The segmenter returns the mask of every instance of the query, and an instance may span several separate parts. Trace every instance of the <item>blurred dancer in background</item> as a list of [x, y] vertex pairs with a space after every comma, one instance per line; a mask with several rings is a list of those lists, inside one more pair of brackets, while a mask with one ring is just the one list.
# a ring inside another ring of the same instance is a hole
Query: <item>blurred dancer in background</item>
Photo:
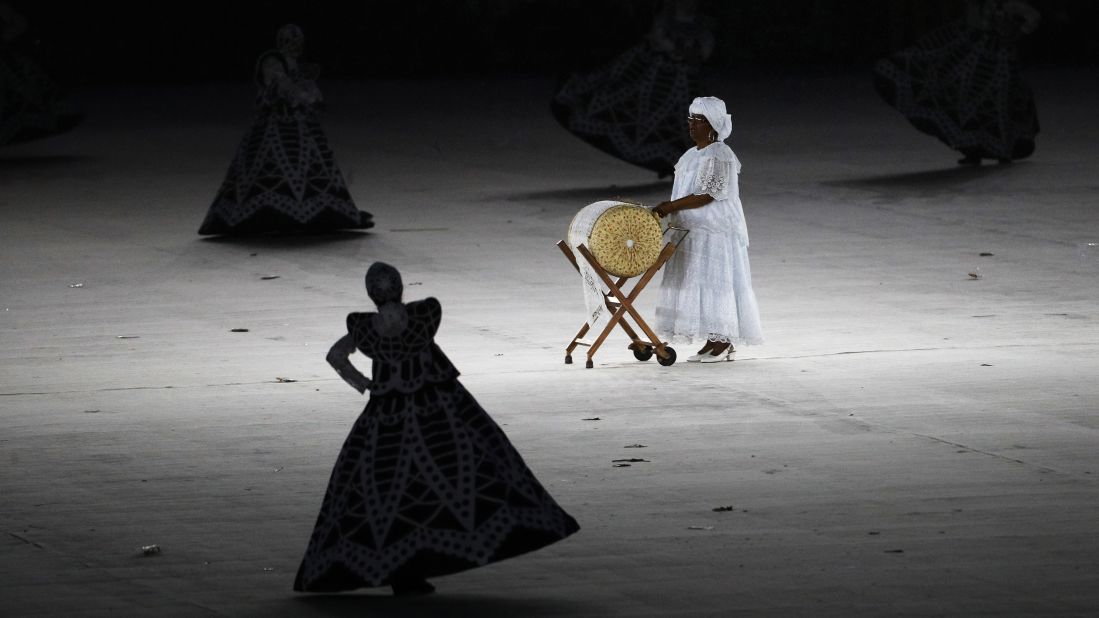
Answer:
[[317, 113], [323, 99], [315, 81], [319, 73], [318, 66], [301, 62], [304, 43], [303, 33], [296, 25], [285, 25], [277, 33], [277, 49], [266, 52], [258, 58], [255, 74], [258, 92], [254, 122], [238, 148], [224, 181], [199, 230], [199, 234], [250, 234], [276, 232], [288, 233], [370, 228], [374, 225], [371, 214], [356, 208], [319, 122]]
[[604, 66], [590, 72], [572, 75], [564, 82], [551, 103], [551, 109], [558, 122], [573, 134], [603, 151], [627, 162], [655, 171], [661, 178], [672, 174], [673, 166], [689, 143], [683, 136], [682, 111], [699, 92], [699, 73], [701, 64], [712, 53], [714, 42], [712, 35], [697, 12], [694, 0], [666, 1], [645, 39]]
[[1037, 11], [1022, 0], [983, 0], [969, 3], [966, 19], [949, 24], [925, 36], [914, 45], [879, 61], [875, 67], [874, 85], [887, 103], [897, 109], [920, 131], [934, 136], [962, 154], [959, 165], [979, 165], [983, 159], [994, 159], [1004, 164], [1030, 156], [1035, 148], [1034, 139], [1040, 128], [1032, 92], [1020, 77], [1018, 51], [1020, 38], [1037, 28], [1040, 17]]
[[18, 143], [50, 136], [68, 131], [77, 125], [83, 117], [68, 109], [67, 100], [60, 88], [33, 58], [34, 51], [26, 19], [7, 3], [0, 3], [0, 145]]

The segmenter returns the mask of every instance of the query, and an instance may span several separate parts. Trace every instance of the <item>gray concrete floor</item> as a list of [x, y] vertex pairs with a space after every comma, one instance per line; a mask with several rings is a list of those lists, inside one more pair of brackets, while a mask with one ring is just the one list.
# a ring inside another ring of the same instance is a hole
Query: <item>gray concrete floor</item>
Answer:
[[[731, 104], [755, 281], [768, 343], [743, 350], [735, 364], [662, 366], [634, 361], [620, 333], [597, 356], [594, 370], [562, 363], [563, 349], [584, 318], [580, 283], [554, 245], [579, 207], [615, 195], [658, 203], [671, 186], [596, 151], [559, 129], [546, 111], [552, 83], [530, 79], [329, 84], [325, 125], [360, 206], [376, 214], [373, 232], [282, 240], [203, 240], [194, 233], [247, 124], [251, 94], [246, 84], [85, 92], [88, 122], [69, 135], [0, 150], [0, 614], [7, 616], [344, 616], [1093, 616], [1099, 614], [1099, 251], [1081, 243], [1099, 242], [1095, 70], [1032, 73], [1043, 125], [1034, 158], [1011, 166], [958, 169], [952, 153], [880, 103], [863, 75], [714, 76], [715, 92]], [[463, 373], [462, 381], [507, 432], [540, 479], [582, 525], [581, 533], [543, 551], [436, 581], [436, 596], [395, 600], [384, 592], [299, 596], [289, 589], [340, 443], [365, 402], [328, 369], [323, 354], [341, 334], [344, 314], [370, 308], [360, 277], [374, 259], [402, 269], [408, 298], [436, 296], [445, 308], [439, 343]], [[615, 469], [610, 461], [625, 456], [649, 460]], [[651, 317], [652, 289], [641, 298], [642, 313]]]

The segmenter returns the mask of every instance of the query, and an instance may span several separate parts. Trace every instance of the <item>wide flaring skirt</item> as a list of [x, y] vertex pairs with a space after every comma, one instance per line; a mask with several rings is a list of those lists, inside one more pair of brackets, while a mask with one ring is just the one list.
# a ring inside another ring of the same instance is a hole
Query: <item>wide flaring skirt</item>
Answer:
[[692, 98], [698, 94], [698, 68], [654, 49], [646, 42], [634, 46], [603, 67], [588, 73], [575, 74], [565, 81], [552, 100], [551, 109], [558, 122], [573, 134], [603, 151], [627, 162], [655, 171], [661, 176], [670, 175], [676, 162], [689, 144], [686, 116]]
[[993, 33], [968, 27], [955, 22], [930, 33], [914, 45], [879, 61], [874, 70], [875, 87], [886, 102], [895, 108], [920, 131], [934, 136], [955, 150], [987, 158], [1022, 159], [1033, 153], [1039, 125], [1033, 94], [1020, 77], [1016, 53], [1004, 40]]
[[199, 230], [199, 234], [253, 234], [277, 232], [312, 232], [373, 227], [373, 221], [369, 213], [359, 211], [355, 206], [326, 137], [314, 114], [301, 112], [281, 113], [269, 110], [260, 113], [239, 146], [225, 178]]
[[66, 99], [58, 85], [28, 56], [13, 49], [6, 49], [0, 44], [0, 145], [18, 143], [62, 133], [73, 128], [82, 120], [82, 116], [70, 110]]
[[335, 464], [317, 521], [293, 586], [296, 591], [333, 591], [388, 585], [404, 578], [426, 578], [457, 572], [528, 552], [565, 538], [580, 528], [543, 488], [501, 430], [457, 380], [427, 386], [411, 394], [395, 393], [372, 398], [352, 429]]

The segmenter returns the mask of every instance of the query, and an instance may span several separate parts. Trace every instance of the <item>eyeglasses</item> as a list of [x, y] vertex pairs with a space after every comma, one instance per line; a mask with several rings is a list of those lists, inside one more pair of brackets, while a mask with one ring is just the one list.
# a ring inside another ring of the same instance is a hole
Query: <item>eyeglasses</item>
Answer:
[[688, 123], [705, 122], [708, 120], [704, 117], [698, 116], [688, 116], [687, 121], [688, 119]]

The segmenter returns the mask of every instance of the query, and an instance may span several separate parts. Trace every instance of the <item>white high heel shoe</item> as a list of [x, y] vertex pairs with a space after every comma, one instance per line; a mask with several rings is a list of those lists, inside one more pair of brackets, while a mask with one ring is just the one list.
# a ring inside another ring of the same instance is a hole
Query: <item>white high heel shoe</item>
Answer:
[[691, 356], [687, 357], [686, 362], [701, 362], [705, 356], [709, 356], [709, 352], [703, 353], [695, 354]]
[[728, 349], [716, 355], [707, 353], [700, 358], [698, 362], [705, 363], [728, 362], [734, 361], [736, 351], [730, 346]]

